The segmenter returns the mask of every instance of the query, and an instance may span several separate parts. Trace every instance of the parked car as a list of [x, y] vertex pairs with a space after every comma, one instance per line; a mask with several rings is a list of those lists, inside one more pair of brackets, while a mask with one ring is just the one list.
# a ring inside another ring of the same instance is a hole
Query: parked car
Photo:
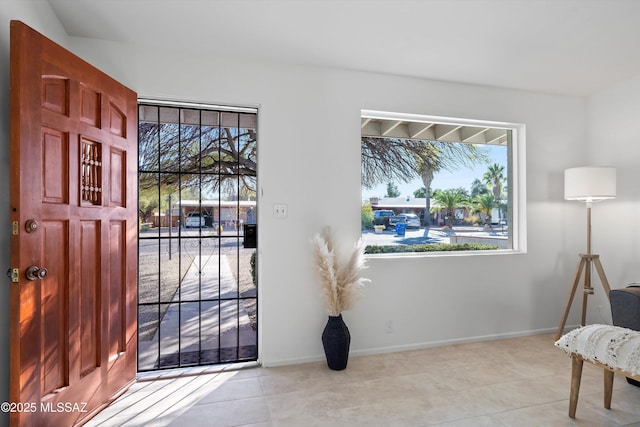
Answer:
[[399, 223], [405, 223], [406, 225], [406, 219], [404, 216], [398, 215], [390, 218], [389, 219], [389, 227], [394, 227]]
[[399, 214], [398, 217], [404, 217], [408, 228], [419, 228], [421, 224], [420, 225], [420, 220], [418, 216], [414, 214]]
[[386, 227], [384, 228], [391, 227], [390, 220], [391, 218], [395, 216], [394, 212], [391, 210], [376, 210], [373, 212], [374, 216], [374, 226], [377, 225], [382, 225]]
[[205, 226], [205, 217], [198, 212], [192, 212], [187, 215], [187, 217], [185, 223], [185, 227], [188, 228], [192, 227], [196, 227], [200, 228]]

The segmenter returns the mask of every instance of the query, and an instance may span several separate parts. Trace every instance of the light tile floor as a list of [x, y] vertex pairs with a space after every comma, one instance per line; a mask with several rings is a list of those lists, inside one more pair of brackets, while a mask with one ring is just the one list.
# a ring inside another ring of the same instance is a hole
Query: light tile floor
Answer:
[[603, 409], [603, 377], [601, 369], [585, 362], [576, 421], [567, 416], [571, 362], [568, 356], [553, 345], [553, 335], [547, 334], [534, 336], [352, 358], [345, 371], [330, 371], [323, 362], [272, 368], [255, 367], [240, 369], [213, 367], [200, 374], [137, 382], [122, 396], [88, 423], [89, 427], [122, 426], [296, 426], [475, 426], [640, 426], [640, 388], [628, 384], [624, 378], [615, 376], [612, 410]]

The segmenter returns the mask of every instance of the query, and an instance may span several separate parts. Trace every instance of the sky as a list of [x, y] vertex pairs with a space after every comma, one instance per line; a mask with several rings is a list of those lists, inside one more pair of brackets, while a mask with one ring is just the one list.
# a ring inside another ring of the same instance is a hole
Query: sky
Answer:
[[[431, 190], [438, 189], [443, 190], [462, 187], [470, 191], [472, 181], [476, 178], [481, 179], [487, 170], [488, 164], [478, 164], [472, 169], [462, 169], [451, 171], [444, 170], [435, 174], [431, 186]], [[507, 147], [488, 145], [484, 147], [488, 150], [489, 164], [497, 163], [504, 166], [506, 175], [507, 159]], [[414, 191], [424, 186], [421, 179], [419, 178], [409, 183], [395, 183], [399, 190], [401, 197], [409, 196], [413, 197]], [[362, 188], [362, 199], [367, 201], [371, 197], [382, 197], [386, 196], [387, 184], [383, 183], [371, 189]]]

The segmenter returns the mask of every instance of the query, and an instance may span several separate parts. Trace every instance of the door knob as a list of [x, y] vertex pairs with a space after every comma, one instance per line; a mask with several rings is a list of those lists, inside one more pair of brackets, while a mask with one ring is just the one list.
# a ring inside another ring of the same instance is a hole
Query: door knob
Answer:
[[46, 268], [41, 268], [37, 266], [32, 266], [28, 267], [25, 273], [26, 278], [31, 281], [46, 278], [48, 271]]

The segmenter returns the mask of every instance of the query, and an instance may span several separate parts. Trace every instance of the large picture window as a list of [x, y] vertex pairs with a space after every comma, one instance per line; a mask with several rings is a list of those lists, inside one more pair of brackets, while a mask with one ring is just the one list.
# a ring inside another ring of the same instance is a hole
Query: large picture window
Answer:
[[363, 110], [361, 118], [361, 136], [362, 236], [368, 254], [481, 251], [485, 253], [526, 252], [525, 220], [524, 146], [525, 142], [524, 125]]

